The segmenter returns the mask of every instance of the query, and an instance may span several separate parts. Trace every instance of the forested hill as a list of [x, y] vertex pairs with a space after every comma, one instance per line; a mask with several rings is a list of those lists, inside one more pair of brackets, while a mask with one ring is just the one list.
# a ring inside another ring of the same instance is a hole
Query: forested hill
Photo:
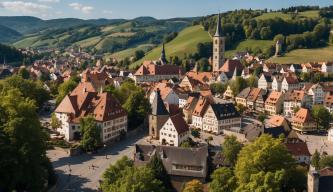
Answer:
[[3, 64], [5, 61], [8, 65], [8, 63], [17, 62], [21, 62], [23, 60], [23, 56], [22, 56], [21, 52], [14, 48], [6, 45], [0, 44], [0, 64]]
[[[292, 7], [287, 9], [283, 9], [279, 11], [269, 12], [266, 10], [241, 10], [229, 12], [221, 14], [222, 30], [226, 38], [226, 49], [228, 50], [236, 48], [239, 43], [246, 40], [261, 40], [272, 41], [273, 46], [278, 39], [283, 45], [284, 51], [290, 51], [294, 49], [305, 48], [312, 48], [325, 46], [328, 45], [333, 15], [333, 6], [325, 8], [301, 6], [303, 7]], [[213, 34], [216, 26], [217, 15], [204, 17], [201, 23], [210, 34]], [[247, 50], [254, 52], [259, 52], [267, 56], [271, 55], [274, 49], [270, 48], [266, 48], [266, 50], [261, 50], [258, 48], [255, 50]]]

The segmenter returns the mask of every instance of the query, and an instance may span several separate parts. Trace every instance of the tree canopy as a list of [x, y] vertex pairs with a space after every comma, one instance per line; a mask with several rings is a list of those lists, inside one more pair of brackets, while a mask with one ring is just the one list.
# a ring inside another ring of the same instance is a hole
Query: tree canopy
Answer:
[[222, 153], [226, 161], [233, 166], [234, 166], [237, 160], [237, 157], [239, 153], [242, 148], [242, 144], [239, 142], [235, 136], [226, 136], [223, 144], [222, 145]]
[[95, 121], [94, 117], [92, 116], [88, 116], [80, 119], [80, 126], [82, 137], [80, 143], [81, 146], [84, 150], [89, 151], [93, 151], [102, 144], [101, 137], [101, 133], [100, 128]]
[[234, 192], [237, 187], [237, 181], [231, 168], [222, 167], [222, 168], [217, 169], [212, 173], [211, 178], [212, 180], [210, 184], [209, 185], [209, 191], [212, 192]]

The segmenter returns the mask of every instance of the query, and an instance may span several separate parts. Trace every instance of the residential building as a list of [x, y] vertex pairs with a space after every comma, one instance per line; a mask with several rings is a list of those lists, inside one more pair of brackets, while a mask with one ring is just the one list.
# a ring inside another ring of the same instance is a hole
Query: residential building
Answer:
[[203, 131], [210, 132], [216, 134], [222, 134], [224, 129], [239, 128], [241, 127], [241, 117], [234, 105], [235, 104], [229, 103], [226, 103], [222, 104], [210, 104], [208, 108], [204, 115], [203, 120]]
[[304, 107], [306, 102], [306, 98], [307, 96], [303, 90], [293, 90], [285, 93], [283, 107], [284, 115], [288, 117], [292, 117], [294, 114], [294, 110], [298, 108]]
[[251, 88], [251, 90], [249, 94], [246, 99], [246, 104], [247, 104], [246, 106], [250, 111], [255, 112], [256, 110], [257, 103], [256, 105], [256, 103], [260, 96], [265, 95], [267, 91], [263, 89], [257, 88]]
[[228, 77], [230, 79], [235, 78], [241, 76], [242, 72], [244, 68], [244, 67], [240, 61], [238, 60], [232, 60], [228, 59], [219, 70], [221, 72], [225, 73]]
[[182, 68], [175, 65], [166, 64], [164, 65], [159, 65], [155, 63], [152, 61], [145, 61], [135, 73], [133, 77], [135, 82], [138, 84], [142, 83], [157, 82], [161, 81], [162, 80], [168, 80], [173, 78], [180, 79], [183, 73], [183, 69]]
[[323, 89], [323, 86], [320, 84], [318, 83], [313, 85], [307, 90], [307, 94], [311, 97], [312, 101], [312, 105], [322, 105], [324, 102], [325, 93]]
[[287, 149], [291, 154], [296, 161], [296, 163], [302, 164], [306, 164], [309, 165], [311, 161], [311, 155], [309, 151], [308, 147], [306, 143], [306, 142], [301, 141], [303, 142], [289, 143], [290, 142], [285, 143]]
[[266, 125], [266, 127], [283, 127], [286, 132], [289, 132], [291, 129], [289, 125], [287, 120], [283, 116], [277, 115], [273, 115], [275, 116], [270, 117]]
[[273, 115], [280, 114], [282, 112], [283, 108], [283, 104], [284, 96], [281, 92], [273, 91], [269, 94], [269, 95], [265, 102], [265, 110], [269, 115]]
[[323, 62], [321, 66], [321, 72], [324, 73], [332, 73], [333, 71], [333, 62]]
[[285, 76], [283, 79], [282, 83], [281, 84], [281, 91], [289, 91], [293, 90], [300, 89], [302, 88], [302, 84], [298, 81], [297, 77], [293, 75], [288, 75], [290, 76]]
[[281, 91], [282, 89], [282, 82], [284, 77], [281, 75], [275, 75], [273, 78], [272, 86], [272, 90], [277, 91]]
[[237, 105], [241, 105], [245, 107], [247, 106], [247, 98], [251, 91], [251, 89], [252, 88], [248, 87], [244, 89], [235, 97], [235, 100]]
[[228, 85], [226, 90], [223, 95], [223, 98], [226, 99], [234, 99], [234, 97], [235, 97], [233, 92], [230, 86], [231, 85]]
[[298, 73], [302, 72], [302, 66], [299, 64], [292, 64], [289, 69], [290, 71], [294, 73]]
[[176, 105], [179, 105], [179, 97], [178, 95], [172, 87], [173, 86], [167, 83], [163, 83], [163, 82], [155, 85], [152, 92], [151, 93], [149, 97], [150, 103], [151, 105], [156, 95], [156, 90], [159, 90], [160, 92], [161, 97], [164, 103]]
[[184, 117], [185, 121], [189, 124], [192, 124], [192, 117], [193, 111], [194, 111], [199, 100], [199, 95], [198, 97], [194, 96], [190, 96], [187, 101], [187, 102], [184, 107], [183, 110]]
[[272, 85], [273, 79], [272, 74], [267, 72], [263, 72], [260, 77], [258, 81], [258, 88], [265, 89], [267, 90], [272, 89]]
[[188, 140], [189, 136], [189, 129], [188, 125], [185, 121], [182, 116], [182, 114], [178, 114], [174, 116], [171, 116], [161, 128], [159, 138], [160, 144], [165, 145], [175, 146], [179, 147], [184, 141]]
[[202, 129], [203, 125], [203, 117], [206, 112], [206, 111], [210, 104], [214, 103], [213, 99], [211, 97], [207, 97], [201, 96], [199, 99], [199, 100], [196, 105], [192, 114], [192, 124], [191, 124], [194, 128], [201, 129]]
[[316, 129], [316, 124], [311, 115], [311, 114], [310, 110], [303, 108], [301, 108], [293, 117], [291, 121], [292, 125], [292, 129], [296, 131], [302, 132], [315, 131]]
[[208, 172], [208, 158], [209, 154], [207, 145], [202, 146], [198, 148], [184, 148], [168, 146], [141, 145], [140, 145], [135, 145], [134, 160], [134, 165], [139, 166], [144, 165], [150, 162], [151, 158], [156, 155], [161, 158], [162, 162], [167, 173], [170, 177], [171, 182], [174, 188], [180, 191], [185, 183], [194, 179], [197, 179], [204, 183], [206, 179]]
[[92, 88], [91, 83], [80, 83], [74, 90], [71, 94], [65, 96], [65, 97], [56, 109], [55, 112], [56, 118], [61, 122], [61, 126], [56, 130], [63, 135], [67, 141], [76, 140], [80, 139], [81, 135], [80, 128], [80, 120], [84, 117], [91, 115], [94, 117], [97, 124], [101, 129], [101, 138], [103, 142], [106, 142], [117, 139], [123, 133], [127, 133], [127, 113], [121, 106], [118, 100], [109, 93], [96, 92], [90, 88]]
[[156, 90], [156, 96], [153, 101], [151, 106], [152, 110], [150, 115], [149, 116], [149, 136], [154, 139], [158, 140], [160, 135], [160, 130], [165, 123], [169, 118], [169, 113], [166, 108], [160, 94], [160, 90]]

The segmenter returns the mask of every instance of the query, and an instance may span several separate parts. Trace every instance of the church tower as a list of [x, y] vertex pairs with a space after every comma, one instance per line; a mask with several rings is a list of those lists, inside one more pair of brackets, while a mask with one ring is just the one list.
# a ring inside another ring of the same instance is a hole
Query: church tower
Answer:
[[167, 62], [168, 62], [166, 58], [165, 47], [164, 43], [163, 42], [162, 49], [160, 60], [162, 66], [163, 65], [167, 64]]
[[220, 15], [218, 15], [217, 27], [216, 32], [213, 38], [213, 72], [217, 72], [223, 66], [225, 59], [225, 55], [224, 57], [225, 51], [225, 37], [223, 37], [222, 32], [221, 22]]

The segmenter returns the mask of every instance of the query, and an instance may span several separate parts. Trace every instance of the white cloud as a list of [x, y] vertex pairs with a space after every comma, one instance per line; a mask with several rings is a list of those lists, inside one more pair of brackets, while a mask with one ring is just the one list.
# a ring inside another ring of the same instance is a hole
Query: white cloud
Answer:
[[50, 3], [58, 3], [61, 1], [59, 0], [38, 0], [39, 2]]
[[44, 5], [34, 3], [30, 2], [16, 1], [6, 1], [4, 2], [0, 2], [0, 8], [3, 8], [11, 11], [25, 14], [29, 14], [44, 13], [48, 10], [52, 8], [51, 7]]
[[106, 14], [111, 14], [114, 13], [110, 10], [103, 10], [103, 13]]
[[91, 13], [94, 9], [94, 7], [90, 6], [85, 6], [79, 3], [72, 3], [68, 5], [73, 8], [75, 10], [83, 12], [83, 13], [87, 14]]

